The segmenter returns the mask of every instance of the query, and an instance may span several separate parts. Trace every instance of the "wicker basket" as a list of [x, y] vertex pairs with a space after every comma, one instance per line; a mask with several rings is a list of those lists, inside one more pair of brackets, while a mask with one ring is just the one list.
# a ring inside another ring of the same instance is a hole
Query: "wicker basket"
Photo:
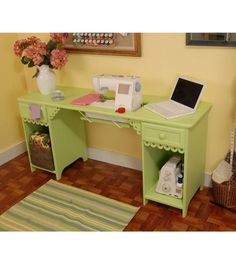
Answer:
[[31, 161], [31, 163], [38, 167], [40, 167], [49, 170], [55, 170], [54, 165], [52, 151], [49, 134], [45, 133], [35, 132], [30, 136], [29, 145], [29, 149]]
[[[233, 174], [230, 180], [226, 182], [220, 184], [216, 182], [212, 179], [212, 184], [214, 201], [218, 204], [225, 207], [230, 208], [236, 206], [236, 155], [234, 151], [233, 155], [232, 170]], [[225, 158], [225, 161], [230, 162], [230, 153], [228, 153]]]
[[52, 154], [52, 149], [50, 148], [45, 149], [40, 147], [33, 144], [30, 144], [29, 146], [31, 162], [33, 164], [36, 166], [49, 170], [53, 171], [55, 169], [54, 166]]
[[31, 161], [33, 165], [49, 170], [54, 170], [54, 164], [53, 160], [52, 149], [50, 148], [43, 148], [33, 144], [30, 144], [29, 146]]
[[225, 207], [230, 208], [236, 206], [236, 183], [232, 178], [230, 181], [222, 183], [222, 184], [217, 183], [213, 180], [212, 179], [213, 193], [214, 201], [218, 204]]

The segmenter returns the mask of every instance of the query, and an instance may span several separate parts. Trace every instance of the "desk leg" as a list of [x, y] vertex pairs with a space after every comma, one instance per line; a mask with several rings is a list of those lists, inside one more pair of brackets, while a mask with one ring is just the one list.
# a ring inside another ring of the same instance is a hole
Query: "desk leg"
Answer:
[[182, 212], [182, 216], [183, 218], [187, 216], [187, 210], [189, 209], [185, 208], [187, 209], [183, 209]]
[[59, 180], [60, 180], [62, 175], [62, 171], [57, 171], [56, 174], [56, 179]]
[[149, 202], [148, 201], [147, 199], [143, 197], [143, 205], [145, 205]]
[[203, 188], [204, 184], [205, 163], [206, 151], [206, 144], [207, 122], [207, 117], [206, 117], [199, 121], [197, 125], [188, 132], [188, 146], [186, 147], [184, 165], [184, 177], [183, 200], [183, 215], [185, 214], [185, 210], [187, 211], [188, 206], [191, 200], [195, 194], [198, 190]]
[[31, 172], [34, 172], [36, 170], [35, 166], [34, 168], [30, 162], [30, 166]]
[[[86, 139], [85, 126], [84, 121], [80, 120], [80, 116], [77, 111], [67, 110], [61, 109], [49, 122], [49, 129], [52, 147], [55, 168], [56, 176], [57, 180], [59, 180], [65, 167], [66, 167], [75, 161], [80, 158], [87, 159], [87, 150]], [[50, 110], [50, 107], [47, 108]]]

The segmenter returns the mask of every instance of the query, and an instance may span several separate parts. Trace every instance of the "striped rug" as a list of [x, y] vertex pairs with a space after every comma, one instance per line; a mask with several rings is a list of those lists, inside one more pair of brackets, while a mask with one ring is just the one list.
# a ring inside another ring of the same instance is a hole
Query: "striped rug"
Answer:
[[51, 180], [44, 185], [22, 200], [0, 216], [0, 231], [122, 231], [137, 212], [139, 208], [89, 192], [67, 185], [58, 182], [53, 180]]

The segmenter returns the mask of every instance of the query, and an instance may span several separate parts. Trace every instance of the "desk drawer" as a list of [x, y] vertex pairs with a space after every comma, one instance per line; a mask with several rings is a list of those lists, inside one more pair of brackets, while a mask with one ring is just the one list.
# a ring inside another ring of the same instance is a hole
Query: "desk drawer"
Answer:
[[166, 145], [178, 148], [184, 148], [185, 138], [185, 131], [181, 129], [169, 127], [146, 123], [142, 123], [142, 139], [146, 141], [153, 142], [159, 144]]
[[[30, 119], [31, 121], [32, 117], [31, 119], [31, 114], [29, 106], [31, 104], [23, 103], [19, 103], [19, 108], [21, 117], [26, 119]], [[41, 118], [36, 121], [48, 122], [47, 121], [47, 114], [45, 105], [40, 107], [41, 111], [40, 109], [40, 114]]]

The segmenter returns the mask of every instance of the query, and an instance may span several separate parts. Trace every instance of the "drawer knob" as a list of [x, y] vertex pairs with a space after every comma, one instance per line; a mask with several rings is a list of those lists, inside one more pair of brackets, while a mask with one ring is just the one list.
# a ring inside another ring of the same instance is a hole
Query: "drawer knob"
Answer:
[[164, 133], [160, 133], [159, 136], [159, 137], [161, 140], [165, 139], [166, 135]]

